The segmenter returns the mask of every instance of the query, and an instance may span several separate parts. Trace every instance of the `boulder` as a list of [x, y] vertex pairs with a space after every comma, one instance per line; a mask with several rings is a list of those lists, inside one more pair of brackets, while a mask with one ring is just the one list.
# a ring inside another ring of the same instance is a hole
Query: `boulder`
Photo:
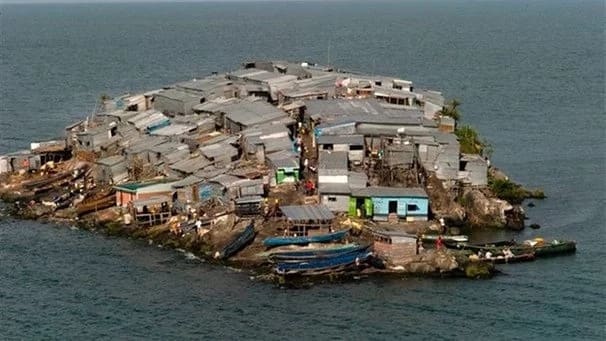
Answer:
[[517, 226], [517, 221], [511, 220], [511, 224], [508, 219], [510, 213], [515, 207], [503, 200], [488, 197], [481, 191], [477, 189], [469, 189], [464, 192], [461, 201], [464, 205], [467, 220], [472, 226], [493, 227]]

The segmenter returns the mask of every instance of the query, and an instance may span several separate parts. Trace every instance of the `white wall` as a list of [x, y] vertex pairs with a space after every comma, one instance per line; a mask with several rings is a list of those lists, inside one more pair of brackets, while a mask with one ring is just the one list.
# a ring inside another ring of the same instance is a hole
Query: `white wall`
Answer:
[[348, 181], [348, 175], [321, 175], [321, 173], [318, 177], [318, 183], [347, 183]]

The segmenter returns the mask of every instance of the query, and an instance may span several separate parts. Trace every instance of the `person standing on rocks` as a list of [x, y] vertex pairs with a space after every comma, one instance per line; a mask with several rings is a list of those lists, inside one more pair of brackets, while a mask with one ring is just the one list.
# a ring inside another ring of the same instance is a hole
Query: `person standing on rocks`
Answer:
[[437, 250], [441, 250], [443, 247], [443, 242], [441, 234], [440, 237], [439, 235], [436, 241], [436, 248]]

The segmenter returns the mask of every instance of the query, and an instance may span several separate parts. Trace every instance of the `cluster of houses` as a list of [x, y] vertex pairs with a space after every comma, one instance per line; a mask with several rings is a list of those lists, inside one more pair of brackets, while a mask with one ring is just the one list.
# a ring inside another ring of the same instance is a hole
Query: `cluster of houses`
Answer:
[[487, 161], [478, 155], [462, 155], [454, 132], [455, 124], [453, 118], [436, 115], [444, 105], [444, 99], [439, 92], [415, 89], [409, 80], [344, 72], [315, 64], [275, 61], [245, 62], [240, 70], [179, 83], [157, 90], [135, 95], [126, 95], [105, 101], [103, 111], [66, 128], [66, 138], [46, 145], [34, 144], [30, 150], [0, 156], [0, 173], [35, 170], [48, 161], [57, 161], [65, 157], [65, 151], [93, 155], [95, 183], [113, 186], [116, 191], [116, 205], [123, 207], [158, 202], [193, 206], [212, 200], [234, 204], [237, 213], [256, 214], [269, 191], [286, 183], [314, 182], [318, 201], [332, 211], [379, 220], [394, 218], [407, 220], [427, 220], [429, 216], [429, 199], [421, 183], [414, 187], [394, 187], [377, 184], [372, 173], [378, 162], [384, 167], [407, 170], [419, 167], [434, 174], [446, 184], [458, 182], [473, 186], [485, 186], [487, 182]]

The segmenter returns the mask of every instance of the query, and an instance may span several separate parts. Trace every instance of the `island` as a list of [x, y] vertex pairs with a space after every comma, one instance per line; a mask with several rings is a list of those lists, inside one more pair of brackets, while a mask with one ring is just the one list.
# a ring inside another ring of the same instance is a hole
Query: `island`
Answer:
[[369, 75], [306, 62], [262, 61], [245, 61], [237, 71], [209, 75], [146, 92], [113, 97], [102, 95], [97, 110], [82, 120], [66, 127], [63, 138], [30, 143], [32, 148], [0, 156], [0, 194], [11, 215], [29, 219], [43, 219], [145, 240], [150, 243], [186, 250], [214, 262], [226, 263], [251, 271], [255, 276], [284, 282], [292, 277], [327, 277], [393, 274], [484, 277], [492, 275], [495, 263], [531, 260], [544, 247], [574, 250], [569, 242], [535, 240], [527, 244], [499, 242], [482, 246], [470, 244], [461, 232], [483, 227], [524, 229], [523, 199], [545, 197], [541, 191], [530, 191], [513, 182], [490, 163], [491, 147], [471, 126], [461, 124], [457, 100], [447, 101], [439, 91], [416, 88], [411, 81], [393, 77]]

